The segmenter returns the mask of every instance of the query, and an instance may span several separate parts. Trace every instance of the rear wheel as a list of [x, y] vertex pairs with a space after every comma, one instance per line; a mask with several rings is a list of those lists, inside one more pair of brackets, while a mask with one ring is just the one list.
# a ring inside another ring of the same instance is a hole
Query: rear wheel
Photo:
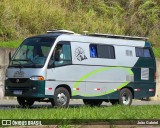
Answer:
[[101, 100], [96, 99], [98, 100], [95, 99], [83, 99], [83, 101], [85, 105], [94, 106], [100, 106], [101, 105], [103, 101]]
[[129, 89], [125, 88], [120, 91], [119, 99], [119, 103], [122, 105], [127, 105], [127, 106], [131, 105], [133, 97], [132, 93]]
[[34, 100], [30, 98], [21, 97], [17, 97], [17, 102], [18, 100], [19, 105], [26, 108], [26, 107], [30, 107], [34, 104]]
[[56, 89], [54, 95], [54, 102], [55, 106], [60, 107], [68, 107], [70, 99], [70, 95], [67, 89], [62, 87], [60, 87]]

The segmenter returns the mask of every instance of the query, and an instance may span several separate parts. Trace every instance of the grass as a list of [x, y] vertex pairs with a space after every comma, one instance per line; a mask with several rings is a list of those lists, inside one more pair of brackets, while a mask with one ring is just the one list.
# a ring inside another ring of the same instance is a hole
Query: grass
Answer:
[[119, 106], [103, 107], [87, 107], [89, 106], [76, 107], [70, 108], [72, 107], [66, 108], [43, 108], [23, 109], [19, 109], [15, 108], [15, 109], [0, 110], [0, 118], [3, 119], [160, 119], [160, 105], [156, 105], [138, 106], [123, 106], [117, 105]]
[[122, 35], [139, 36], [146, 36], [150, 38], [150, 42], [154, 43], [160, 47], [160, 33], [159, 29], [160, 23], [159, 12], [160, 8], [160, 4], [159, 0], [111, 0], [51, 0], [48, 1], [44, 0], [1, 0], [0, 5], [0, 14], [1, 18], [0, 21], [0, 40], [6, 40], [17, 39], [27, 37], [30, 35], [34, 35], [43, 33], [50, 29], [61, 28], [72, 30], [78, 33], [82, 33], [86, 30], [92, 33], [106, 33]]
[[16, 48], [22, 43], [22, 39], [18, 39], [20, 40], [7, 41], [0, 41], [0, 47], [3, 48]]
[[160, 48], [158, 47], [153, 47], [153, 51], [156, 58], [160, 58]]

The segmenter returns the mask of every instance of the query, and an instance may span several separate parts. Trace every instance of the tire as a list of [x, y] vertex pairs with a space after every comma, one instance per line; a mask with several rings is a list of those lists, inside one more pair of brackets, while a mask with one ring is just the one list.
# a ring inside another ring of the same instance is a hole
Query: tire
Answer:
[[60, 87], [56, 89], [54, 95], [54, 103], [56, 107], [68, 107], [70, 99], [70, 95], [67, 89], [62, 87]]
[[25, 108], [27, 108], [31, 107], [34, 103], [35, 101], [33, 99], [29, 98], [21, 97], [17, 97], [17, 102], [18, 100], [19, 105]]
[[125, 88], [120, 91], [119, 99], [119, 103], [122, 105], [130, 106], [132, 102], [133, 97], [132, 93], [129, 89]]
[[119, 100], [115, 99], [111, 99], [110, 102], [112, 105], [116, 105], [119, 104]]
[[85, 105], [94, 106], [100, 106], [101, 105], [103, 101], [102, 100], [90, 99], [83, 99], [83, 101]]

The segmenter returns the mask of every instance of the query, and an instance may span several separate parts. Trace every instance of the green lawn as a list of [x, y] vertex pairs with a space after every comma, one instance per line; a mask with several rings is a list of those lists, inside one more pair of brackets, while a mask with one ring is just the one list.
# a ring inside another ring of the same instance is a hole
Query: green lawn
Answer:
[[0, 111], [0, 118], [3, 119], [160, 119], [160, 105], [156, 105], [138, 106], [122, 106], [119, 105], [115, 106], [104, 107], [102, 106], [100, 107], [93, 107], [83, 106], [79, 107], [59, 108], [38, 108], [24, 109], [18, 108], [3, 110], [2, 108]]
[[156, 58], [160, 58], [160, 48], [158, 47], [153, 47], [154, 54]]
[[0, 41], [0, 47], [5, 48], [16, 48], [22, 43], [23, 39], [19, 39], [20, 40], [11, 41], [7, 41], [5, 42], [3, 41], [4, 42]]

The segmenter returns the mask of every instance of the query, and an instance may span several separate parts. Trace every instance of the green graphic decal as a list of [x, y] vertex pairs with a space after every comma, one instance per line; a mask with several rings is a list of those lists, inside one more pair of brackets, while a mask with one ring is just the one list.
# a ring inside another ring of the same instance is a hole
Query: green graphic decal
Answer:
[[[117, 67], [102, 67], [104, 68], [97, 69], [87, 74], [82, 77], [74, 84], [74, 88], [77, 88], [81, 82], [82, 82], [89, 77], [100, 72], [107, 71], [105, 70], [113, 69], [117, 68], [125, 70], [131, 75], [133, 75], [133, 71], [132, 73], [131, 68], [127, 68]], [[114, 92], [116, 91], [114, 90], [110, 90], [110, 91], [97, 94], [81, 94], [81, 96], [99, 96], [107, 94]], [[127, 82], [129, 81], [125, 82], [119, 86], [117, 87], [120, 88], [121, 88], [127, 85], [129, 82]], [[75, 90], [72, 92], [72, 96], [73, 96], [77, 95], [78, 91], [79, 90]]]
[[[97, 94], [85, 94], [81, 93], [81, 96], [91, 97], [94, 96], [100, 96], [112, 93], [116, 91], [117, 90], [109, 90], [109, 91]], [[120, 88], [121, 88], [127, 85], [129, 82], [126, 82], [121, 85], [117, 87]]]

